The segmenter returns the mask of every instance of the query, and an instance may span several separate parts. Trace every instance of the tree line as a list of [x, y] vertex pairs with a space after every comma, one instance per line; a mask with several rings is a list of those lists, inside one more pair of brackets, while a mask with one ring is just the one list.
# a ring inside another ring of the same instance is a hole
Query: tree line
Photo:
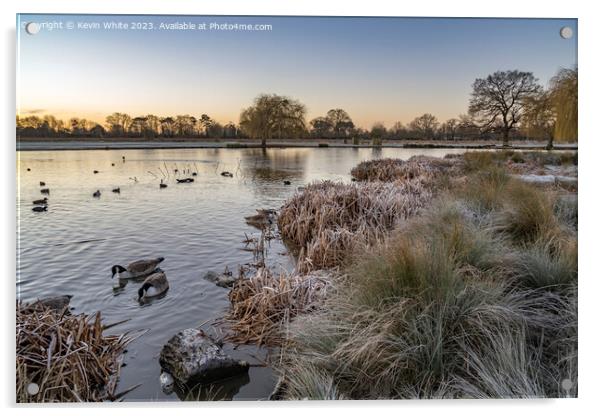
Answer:
[[153, 115], [132, 117], [128, 114], [116, 112], [106, 117], [104, 125], [80, 118], [72, 118], [66, 123], [50, 115], [42, 116], [17, 117], [17, 137], [88, 137], [191, 138], [249, 138], [261, 140], [264, 145], [271, 139], [323, 138], [348, 140], [368, 139], [411, 140], [492, 140], [501, 139], [506, 146], [510, 139], [532, 139], [547, 140], [549, 148], [553, 146], [554, 140], [577, 141], [577, 90], [578, 78], [577, 69], [562, 69], [550, 80], [548, 88], [541, 86], [532, 73], [515, 70], [499, 71], [474, 81], [467, 111], [456, 118], [440, 121], [430, 113], [422, 114], [406, 125], [398, 121], [388, 128], [382, 123], [377, 122], [368, 130], [356, 126], [348, 113], [340, 108], [331, 109], [325, 115], [306, 121], [307, 110], [305, 105], [293, 98], [274, 94], [262, 94], [256, 97], [252, 105], [242, 110], [238, 126], [232, 122], [223, 125], [204, 114], [197, 118], [190, 115], [179, 115], [172, 117], [160, 117]]

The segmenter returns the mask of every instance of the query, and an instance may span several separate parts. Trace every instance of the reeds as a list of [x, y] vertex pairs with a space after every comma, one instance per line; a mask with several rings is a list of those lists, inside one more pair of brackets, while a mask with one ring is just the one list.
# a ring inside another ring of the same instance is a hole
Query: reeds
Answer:
[[387, 181], [420, 179], [425, 183], [431, 181], [441, 173], [445, 173], [450, 174], [452, 169], [458, 165], [457, 159], [445, 159], [422, 156], [415, 156], [406, 161], [390, 158], [371, 160], [362, 162], [351, 170], [352, 177], [359, 181]]
[[417, 213], [432, 197], [432, 193], [417, 180], [389, 182], [378, 182], [346, 184], [328, 181], [311, 184], [288, 200], [281, 209], [278, 219], [279, 229], [284, 241], [298, 250], [298, 271], [305, 272], [311, 270], [335, 267], [344, 263], [348, 255], [358, 247], [372, 244], [381, 239], [400, 221]]
[[275, 274], [264, 268], [260, 268], [254, 277], [243, 279], [239, 279], [234, 285], [229, 294], [231, 308], [226, 318], [233, 332], [228, 336], [228, 340], [240, 343], [253, 343], [259, 345], [281, 345], [286, 338], [286, 334], [283, 330], [292, 318], [300, 314], [306, 313], [320, 306], [332, 283], [324, 273], [314, 273], [305, 275], [293, 274]]
[[128, 391], [117, 394], [115, 390], [119, 375], [123, 350], [133, 338], [127, 334], [119, 335], [104, 335], [104, 330], [114, 325], [102, 325], [100, 312], [90, 316], [68, 314], [67, 310], [58, 311], [47, 308], [30, 308], [16, 304], [16, 386], [17, 402], [94, 402], [118, 399]]

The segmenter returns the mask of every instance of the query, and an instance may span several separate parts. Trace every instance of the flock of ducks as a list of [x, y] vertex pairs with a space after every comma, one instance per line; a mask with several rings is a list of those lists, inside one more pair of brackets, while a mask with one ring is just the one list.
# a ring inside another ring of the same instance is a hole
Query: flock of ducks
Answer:
[[[48, 208], [48, 198], [44, 197], [43, 199], [34, 200], [32, 211], [37, 212], [45, 212]], [[44, 181], [40, 181], [39, 183], [41, 187], [40, 192], [45, 195], [50, 195], [50, 189], [46, 187], [46, 183]], [[194, 182], [194, 178], [190, 177], [186, 177], [188, 178], [176, 179], [177, 183], [190, 183]], [[222, 171], [220, 176], [232, 178], [234, 175], [228, 171]], [[98, 189], [91, 195], [95, 198], [101, 198], [101, 191]], [[160, 190], [168, 187], [168, 185], [161, 180], [159, 186]], [[120, 187], [112, 188], [112, 192], [120, 194]], [[287, 180], [283, 180], [284, 185], [291, 185], [291, 181]], [[98, 174], [99, 170], [93, 170], [93, 174]], [[192, 172], [191, 176], [197, 176], [197, 172]], [[125, 156], [121, 156], [124, 163], [125, 161]], [[178, 173], [178, 169], [174, 169], [174, 172]], [[32, 168], [27, 168], [28, 173]], [[115, 166], [115, 163], [111, 163], [111, 166]]]
[[169, 288], [169, 284], [164, 271], [157, 267], [164, 260], [163, 256], [158, 258], [139, 260], [129, 264], [125, 267], [118, 265], [114, 265], [111, 269], [113, 278], [115, 283], [113, 288], [120, 288], [131, 279], [136, 279], [145, 278], [141, 286], [138, 291], [138, 301], [144, 301], [156, 297], [166, 292]]

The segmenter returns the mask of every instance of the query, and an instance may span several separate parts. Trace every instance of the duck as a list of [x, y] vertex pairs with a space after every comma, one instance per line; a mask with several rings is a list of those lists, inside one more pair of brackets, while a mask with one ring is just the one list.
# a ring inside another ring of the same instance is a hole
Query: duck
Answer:
[[27, 168], [28, 173], [30, 171], [32, 170], [29, 168]]
[[115, 166], [115, 163], [111, 163], [111, 166]]
[[221, 176], [228, 177], [233, 177], [233, 174], [227, 171], [223, 171], [225, 172], [221, 172]]
[[111, 190], [113, 191], [111, 192], [116, 193], [120, 193], [120, 188], [118, 187]]
[[197, 176], [197, 172], [192, 172], [192, 176]]
[[164, 261], [164, 257], [157, 257], [159, 258], [144, 259], [133, 262], [124, 267], [120, 265], [115, 265], [111, 267], [112, 275], [112, 279], [116, 276], [121, 279], [138, 278], [147, 276], [156, 271], [158, 265], [163, 261]]
[[40, 181], [39, 184], [40, 186], [44, 186], [47, 184], [43, 181]]
[[49, 194], [50, 192], [51, 191], [47, 188], [44, 188], [39, 191], [43, 194]]
[[176, 179], [177, 181], [177, 183], [190, 183], [194, 182], [194, 179], [192, 178], [186, 178], [182, 179]]
[[100, 172], [98, 170], [94, 170], [93, 172], [94, 174], [98, 174]]
[[33, 201], [33, 205], [47, 205], [48, 201], [48, 198], [46, 197], [42, 198], [44, 199], [35, 200]]
[[252, 216], [245, 217], [246, 223], [251, 226], [255, 227], [259, 229], [263, 229], [267, 227], [272, 225], [274, 221], [274, 217], [276, 216], [276, 211], [272, 209], [257, 209], [257, 214]]
[[152, 274], [147, 277], [138, 291], [138, 300], [145, 300], [149, 298], [158, 296], [168, 290], [169, 284], [165, 274], [162, 270]]
[[164, 183], [163, 184], [163, 179], [161, 179], [160, 186], [160, 188], [167, 188], [168, 185]]
[[287, 180], [284, 180], [284, 185], [291, 185], [291, 181]]
[[37, 212], [42, 212], [47, 211], [47, 205], [37, 205], [39, 206], [34, 206], [32, 209], [32, 211]]
[[98, 189], [97, 191], [93, 193], [93, 197], [99, 198], [101, 195], [101, 193]]

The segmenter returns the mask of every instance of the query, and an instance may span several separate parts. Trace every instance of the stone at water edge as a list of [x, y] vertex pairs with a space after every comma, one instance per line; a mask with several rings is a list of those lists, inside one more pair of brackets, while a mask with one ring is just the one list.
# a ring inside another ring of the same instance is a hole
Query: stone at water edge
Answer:
[[174, 384], [174, 380], [170, 373], [162, 371], [159, 378], [162, 391], [166, 394], [170, 394], [173, 392]]
[[247, 362], [235, 359], [225, 354], [220, 346], [200, 329], [190, 328], [177, 333], [165, 344], [160, 354], [160, 364], [163, 370], [167, 372], [181, 384], [198, 383], [208, 383], [247, 372], [249, 367]]

